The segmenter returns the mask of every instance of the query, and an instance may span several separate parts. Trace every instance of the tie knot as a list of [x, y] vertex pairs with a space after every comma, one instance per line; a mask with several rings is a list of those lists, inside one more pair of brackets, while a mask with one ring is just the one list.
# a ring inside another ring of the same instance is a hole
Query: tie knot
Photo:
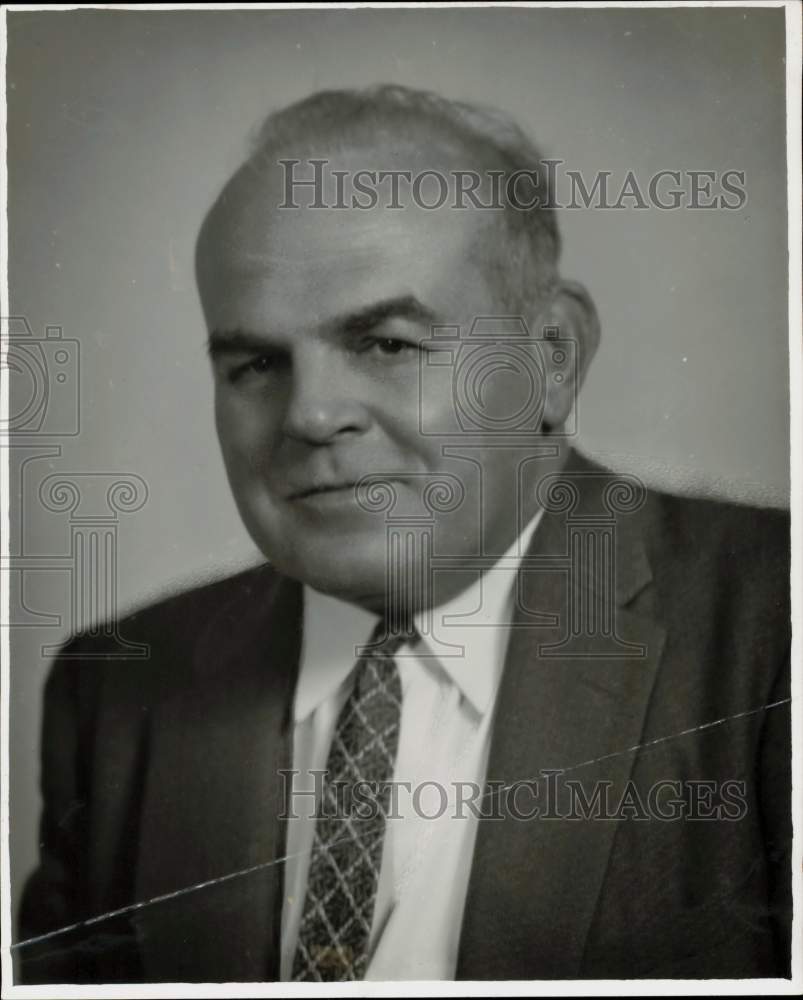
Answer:
[[366, 646], [362, 651], [363, 655], [382, 657], [392, 657], [404, 643], [413, 643], [417, 637], [417, 632], [412, 622], [404, 623], [388, 617], [382, 617], [377, 623]]

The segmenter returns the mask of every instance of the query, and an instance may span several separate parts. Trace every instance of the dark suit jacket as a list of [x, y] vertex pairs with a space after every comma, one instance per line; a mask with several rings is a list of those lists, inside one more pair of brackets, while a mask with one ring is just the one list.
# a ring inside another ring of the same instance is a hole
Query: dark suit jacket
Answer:
[[[615, 577], [601, 580], [599, 557], [580, 573], [565, 570], [570, 547], [566, 512], [546, 512], [530, 551], [543, 561], [522, 571], [520, 597], [497, 703], [488, 778], [508, 784], [563, 769], [553, 788], [580, 779], [589, 801], [605, 781], [616, 796], [636, 792], [643, 803], [659, 782], [684, 781], [683, 792], [706, 787], [700, 802], [723, 804], [722, 782], [742, 782], [744, 814], [669, 820], [643, 814], [636, 804], [613, 817], [480, 820], [462, 928], [457, 978], [480, 979], [790, 976], [789, 517], [774, 512], [650, 493], [642, 508], [617, 520]], [[43, 734], [41, 860], [23, 895], [19, 939], [29, 939], [69, 925], [79, 926], [16, 949], [24, 982], [257, 981], [278, 979], [283, 839], [278, 769], [290, 766], [290, 710], [300, 649], [301, 587], [262, 567], [175, 597], [136, 613], [120, 624], [123, 637], [151, 645], [149, 659], [105, 659], [103, 636], [79, 636], [66, 646], [47, 680]], [[644, 655], [593, 657], [582, 633], [566, 646], [569, 600], [594, 599], [613, 585], [618, 649]], [[567, 470], [580, 486], [580, 516], [598, 467], [574, 455]]]

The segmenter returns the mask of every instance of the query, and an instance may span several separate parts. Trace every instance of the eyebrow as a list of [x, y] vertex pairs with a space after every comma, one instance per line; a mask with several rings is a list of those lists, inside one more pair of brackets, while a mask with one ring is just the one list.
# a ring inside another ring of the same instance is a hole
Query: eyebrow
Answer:
[[365, 308], [338, 318], [332, 326], [350, 332], [360, 332], [368, 330], [389, 319], [397, 318], [420, 324], [432, 324], [436, 319], [435, 313], [423, 304], [413, 295], [406, 295], [379, 301]]
[[[361, 309], [338, 316], [327, 325], [338, 332], [350, 334], [365, 332], [390, 319], [402, 319], [422, 325], [432, 325], [436, 320], [436, 314], [411, 294], [379, 301]], [[213, 330], [209, 335], [207, 349], [213, 359], [226, 354], [262, 351], [277, 347], [267, 336], [240, 328], [230, 330]]]

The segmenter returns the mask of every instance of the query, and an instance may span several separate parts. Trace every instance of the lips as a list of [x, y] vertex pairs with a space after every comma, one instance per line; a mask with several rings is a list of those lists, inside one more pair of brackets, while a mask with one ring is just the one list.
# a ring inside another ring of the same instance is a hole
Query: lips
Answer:
[[287, 495], [286, 499], [291, 500], [298, 500], [318, 495], [348, 491], [354, 491], [356, 487], [356, 482], [350, 482], [318, 484], [293, 490]]
[[287, 502], [309, 500], [343, 499], [348, 498], [360, 502], [360, 495], [364, 501], [360, 505], [373, 509], [375, 491], [395, 490], [394, 485], [409, 481], [409, 474], [403, 472], [378, 474], [366, 473], [346, 479], [321, 479], [314, 481], [291, 482], [289, 490], [285, 487], [284, 498]]

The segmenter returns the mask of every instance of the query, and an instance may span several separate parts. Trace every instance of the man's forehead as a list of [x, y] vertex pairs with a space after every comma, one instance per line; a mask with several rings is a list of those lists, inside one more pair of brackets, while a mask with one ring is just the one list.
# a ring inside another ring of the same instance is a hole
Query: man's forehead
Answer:
[[334, 252], [347, 239], [356, 252], [369, 251], [382, 238], [402, 241], [411, 252], [417, 242], [423, 251], [439, 240], [448, 244], [452, 235], [460, 240], [468, 232], [498, 219], [501, 208], [475, 208], [470, 199], [460, 198], [458, 186], [473, 183], [459, 178], [476, 176], [480, 185], [490, 183], [486, 173], [470, 164], [469, 154], [458, 147], [405, 140], [358, 144], [337, 149], [326, 144], [289, 146], [245, 164], [232, 178], [210, 212], [201, 235], [199, 250], [248, 266], [249, 261], [271, 256], [277, 264], [286, 255]]
[[[201, 277], [208, 266], [245, 272], [263, 269], [286, 271], [296, 267], [314, 268], [331, 266], [339, 257], [344, 265], [359, 267], [372, 261], [427, 258], [432, 262], [453, 255], [465, 260], [473, 247], [482, 242], [495, 213], [470, 207], [458, 209], [449, 201], [435, 208], [417, 203], [409, 186], [402, 184], [394, 195], [388, 184], [383, 184], [372, 205], [353, 203], [358, 170], [365, 170], [359, 150], [332, 159], [325, 170], [316, 170], [323, 183], [312, 187], [296, 184], [291, 190], [280, 169], [257, 172], [249, 168], [234, 178], [207, 218], [199, 242], [199, 269]], [[295, 180], [315, 180], [315, 168], [303, 160], [293, 165]]]
[[233, 256], [223, 265], [210, 269], [200, 286], [209, 324], [227, 329], [243, 326], [260, 330], [263, 326], [283, 330], [302, 329], [329, 325], [337, 316], [346, 315], [381, 301], [412, 297], [446, 322], [463, 323], [466, 309], [492, 310], [492, 293], [486, 289], [482, 274], [466, 258], [465, 249], [452, 241], [450, 260], [421, 244], [414, 245], [394, 238], [388, 229], [385, 239], [361, 248], [350, 241], [333, 253], [321, 245], [304, 254], [302, 248], [281, 250], [271, 255]]

